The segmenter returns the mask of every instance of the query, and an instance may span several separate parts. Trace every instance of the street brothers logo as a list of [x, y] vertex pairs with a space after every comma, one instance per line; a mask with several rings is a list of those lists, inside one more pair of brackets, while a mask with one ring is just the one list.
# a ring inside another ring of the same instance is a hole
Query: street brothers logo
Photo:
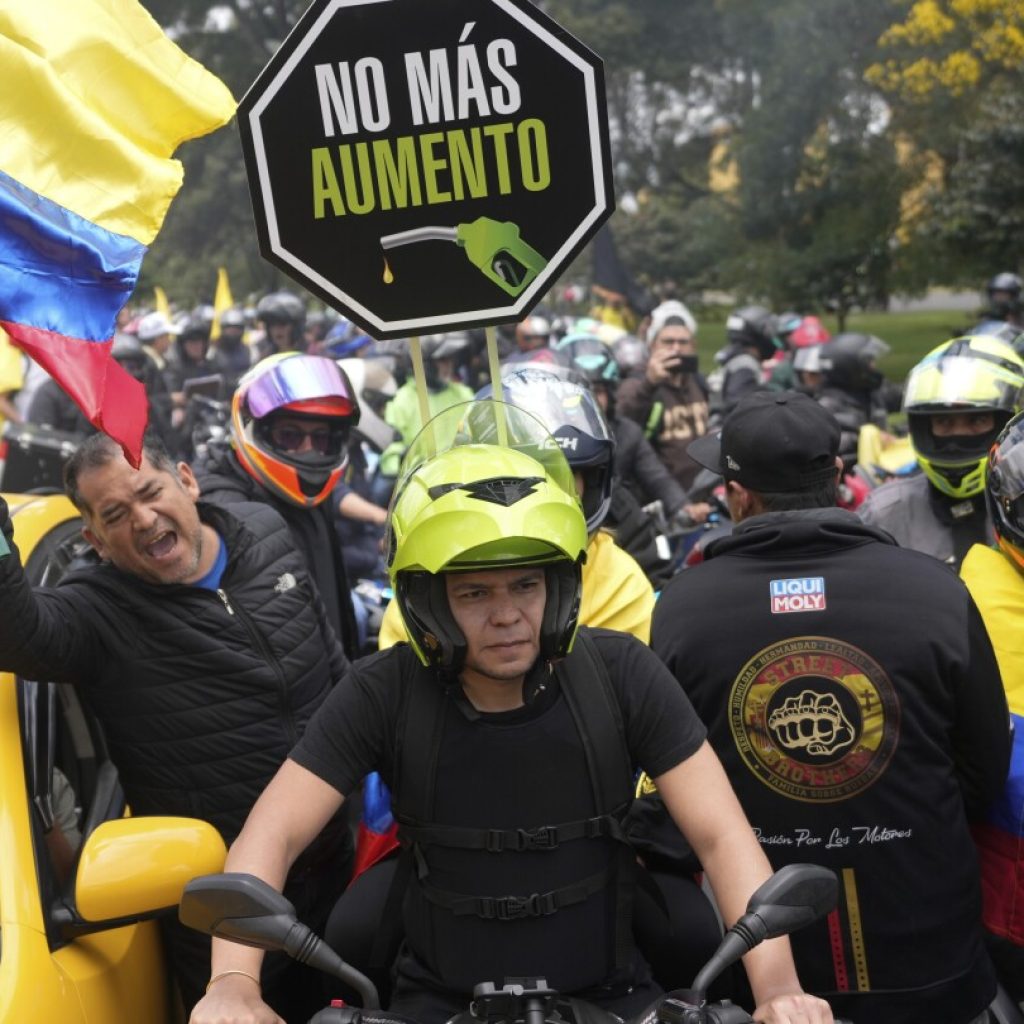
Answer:
[[747, 663], [731, 687], [729, 714], [730, 730], [744, 763], [765, 785], [790, 798], [811, 802], [834, 802], [846, 799], [868, 788], [885, 771], [899, 737], [900, 708], [892, 683], [879, 665], [857, 647], [823, 637], [796, 637], [764, 648]]

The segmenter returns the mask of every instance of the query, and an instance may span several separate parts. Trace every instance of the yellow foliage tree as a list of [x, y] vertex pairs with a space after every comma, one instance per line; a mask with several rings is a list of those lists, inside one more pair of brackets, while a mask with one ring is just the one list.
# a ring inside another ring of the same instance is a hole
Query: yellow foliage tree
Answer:
[[865, 76], [869, 83], [909, 103], [930, 101], [939, 94], [960, 97], [978, 88], [985, 78], [1007, 74], [1019, 77], [1024, 66], [1024, 4], [1019, 0], [915, 0], [903, 21], [892, 25], [879, 40], [880, 49], [889, 52], [885, 59], [869, 67]]

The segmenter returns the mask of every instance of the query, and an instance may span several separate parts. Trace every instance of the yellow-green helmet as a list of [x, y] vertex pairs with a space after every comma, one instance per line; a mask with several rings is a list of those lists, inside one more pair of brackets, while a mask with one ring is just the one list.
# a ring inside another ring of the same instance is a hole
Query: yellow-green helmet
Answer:
[[565, 655], [571, 648], [578, 622], [582, 567], [589, 538], [570, 467], [556, 442], [536, 419], [519, 409], [499, 402], [479, 401], [452, 407], [433, 419], [416, 438], [405, 457], [390, 511], [388, 564], [398, 606], [413, 647], [423, 663], [457, 674], [465, 656], [466, 641], [450, 612], [443, 573], [537, 565], [545, 567], [547, 597], [540, 638], [540, 657], [545, 660]]
[[[939, 491], [953, 498], [964, 499], [982, 493], [985, 483], [985, 470], [988, 452], [996, 437], [1020, 406], [1024, 377], [1024, 362], [1007, 342], [990, 336], [974, 335], [954, 339], [937, 347], [913, 368], [907, 380], [904, 399], [912, 444], [924, 473]], [[952, 412], [992, 412], [994, 420], [994, 429], [983, 434], [972, 436], [935, 437], [932, 431], [931, 416]]]

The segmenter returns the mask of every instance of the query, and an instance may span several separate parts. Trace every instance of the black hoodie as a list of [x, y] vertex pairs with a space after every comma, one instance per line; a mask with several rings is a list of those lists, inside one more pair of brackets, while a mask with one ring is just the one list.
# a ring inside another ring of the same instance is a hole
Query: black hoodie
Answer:
[[994, 995], [994, 976], [982, 943], [978, 866], [967, 824], [1000, 790], [1008, 766], [1010, 736], [999, 671], [981, 619], [966, 589], [949, 569], [928, 556], [896, 547], [891, 538], [840, 509], [819, 509], [754, 516], [708, 548], [704, 563], [675, 577], [664, 590], [653, 617], [652, 646], [685, 687], [774, 868], [799, 860], [822, 863], [840, 875], [840, 905], [830, 918], [791, 936], [803, 986], [828, 998], [839, 1015], [884, 1024], [937, 1020], [958, 1024], [978, 1015]]

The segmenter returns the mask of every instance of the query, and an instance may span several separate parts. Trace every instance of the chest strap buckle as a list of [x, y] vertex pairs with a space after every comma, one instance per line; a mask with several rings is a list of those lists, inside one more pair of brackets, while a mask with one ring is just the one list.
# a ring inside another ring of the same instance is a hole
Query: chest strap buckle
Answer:
[[533, 917], [545, 916], [555, 913], [558, 908], [553, 893], [535, 893], [524, 897], [516, 896], [490, 897], [481, 898], [479, 902], [479, 916], [485, 919], [495, 919], [505, 921]]

